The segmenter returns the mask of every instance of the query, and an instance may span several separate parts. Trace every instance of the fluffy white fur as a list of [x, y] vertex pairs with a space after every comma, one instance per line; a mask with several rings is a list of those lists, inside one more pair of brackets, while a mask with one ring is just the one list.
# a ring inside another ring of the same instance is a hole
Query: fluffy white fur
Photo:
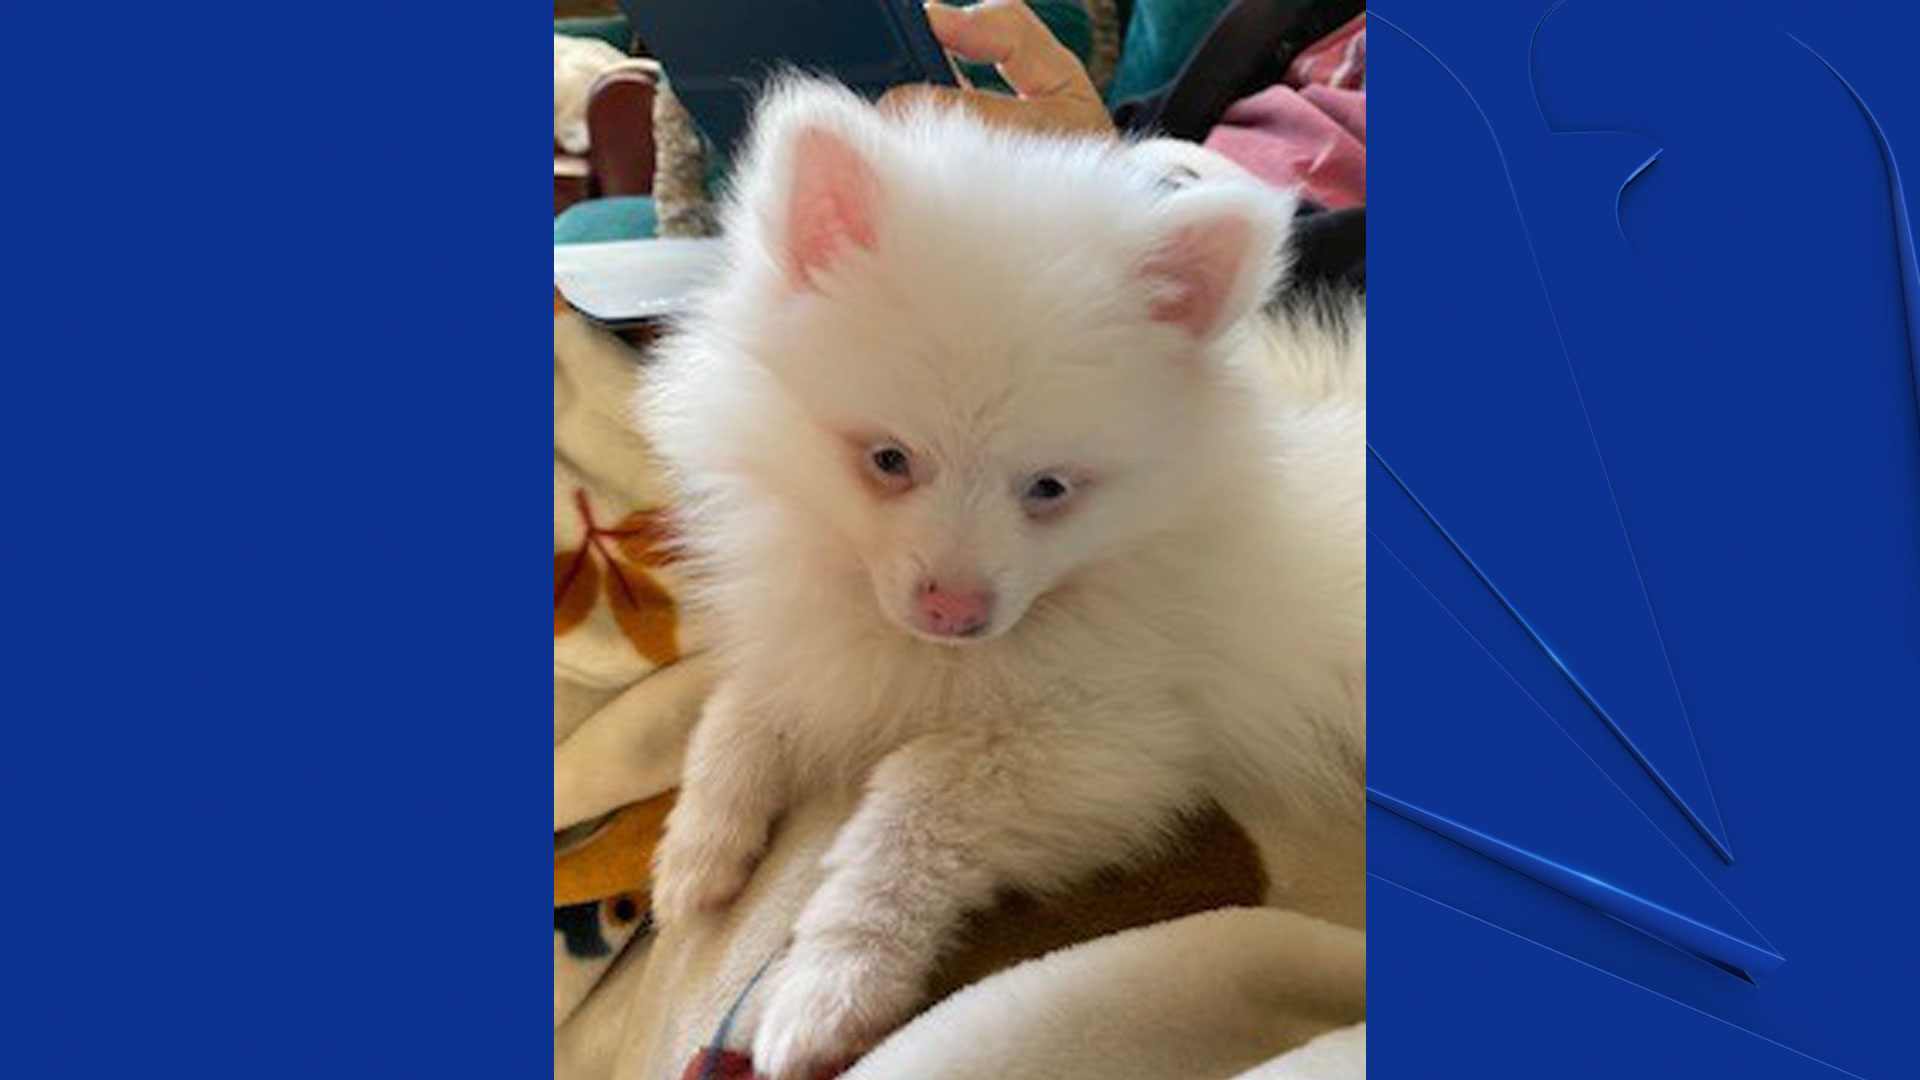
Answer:
[[[1120, 145], [1015, 136], [932, 111], [890, 121], [835, 87], [791, 81], [764, 101], [725, 223], [731, 269], [666, 343], [640, 397], [641, 416], [681, 493], [723, 674], [693, 737], [682, 792], [656, 863], [655, 910], [668, 923], [725, 905], [743, 886], [782, 811], [825, 785], [865, 785], [863, 801], [824, 859], [825, 876], [765, 988], [752, 1045], [758, 1070], [788, 1080], [851, 1055], [902, 1020], [960, 918], [1004, 888], [1046, 891], [1150, 851], [1181, 813], [1211, 797], [1238, 814], [1321, 814], [1349, 825], [1360, 817], [1364, 766], [1364, 331], [1270, 322], [1253, 311], [1275, 280], [1292, 201], [1252, 184], [1212, 181], [1169, 193]], [[998, 597], [986, 633], [961, 643], [930, 640], [913, 627], [913, 592], [928, 573], [984, 584]], [[867, 455], [882, 443], [911, 449], [915, 487], [877, 494]], [[1039, 472], [1073, 478], [1067, 509], [1034, 521], [1020, 495]]]

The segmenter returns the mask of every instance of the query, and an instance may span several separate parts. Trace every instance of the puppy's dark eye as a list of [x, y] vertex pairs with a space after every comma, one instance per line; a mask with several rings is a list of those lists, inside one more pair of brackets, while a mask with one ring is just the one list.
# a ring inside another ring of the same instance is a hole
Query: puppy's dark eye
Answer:
[[1075, 500], [1077, 493], [1075, 481], [1057, 474], [1037, 474], [1028, 479], [1021, 490], [1020, 502], [1028, 518], [1038, 521], [1050, 519], [1064, 512]]
[[1050, 502], [1062, 499], [1070, 492], [1067, 484], [1059, 478], [1047, 475], [1043, 475], [1031, 481], [1025, 494], [1026, 499], [1036, 502]]
[[863, 470], [865, 480], [875, 492], [884, 495], [897, 495], [912, 489], [919, 480], [912, 455], [900, 445], [890, 442], [869, 445], [864, 451]]

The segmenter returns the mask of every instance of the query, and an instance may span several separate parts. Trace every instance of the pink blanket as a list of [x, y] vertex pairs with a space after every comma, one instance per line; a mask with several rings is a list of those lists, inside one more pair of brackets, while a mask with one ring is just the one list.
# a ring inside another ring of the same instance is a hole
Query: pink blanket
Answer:
[[1365, 205], [1365, 23], [1362, 15], [1299, 56], [1288, 70], [1286, 81], [1232, 104], [1204, 144], [1276, 186], [1300, 186], [1302, 197], [1329, 210]]

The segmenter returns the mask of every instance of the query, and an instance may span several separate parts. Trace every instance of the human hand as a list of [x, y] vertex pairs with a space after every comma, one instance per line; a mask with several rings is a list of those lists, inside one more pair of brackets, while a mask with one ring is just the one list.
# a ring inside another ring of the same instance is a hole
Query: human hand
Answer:
[[897, 113], [925, 102], [963, 108], [988, 123], [1016, 129], [1057, 134], [1115, 135], [1115, 130], [1103, 102], [1083, 66], [1022, 0], [987, 0], [967, 8], [953, 7], [936, 1], [926, 4], [926, 14], [934, 35], [950, 52], [971, 61], [993, 63], [1016, 95], [1012, 96], [978, 90], [925, 85], [893, 87], [879, 102], [884, 112]]

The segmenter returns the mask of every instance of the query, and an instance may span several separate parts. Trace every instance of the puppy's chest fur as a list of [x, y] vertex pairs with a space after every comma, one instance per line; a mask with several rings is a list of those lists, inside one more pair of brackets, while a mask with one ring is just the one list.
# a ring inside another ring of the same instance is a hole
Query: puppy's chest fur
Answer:
[[1191, 648], [1162, 621], [1132, 617], [1125, 602], [1092, 603], [1077, 596], [1044, 599], [1008, 636], [963, 648], [924, 643], [889, 625], [874, 611], [864, 583], [848, 582], [847, 594], [836, 603], [781, 607], [764, 603], [747, 618], [753, 633], [733, 636], [726, 675], [776, 731], [802, 778], [837, 784], [858, 783], [879, 759], [905, 743], [928, 734], [955, 733], [991, 738], [1126, 738], [1130, 721], [1144, 714], [1170, 715], [1181, 692], [1179, 673]]

